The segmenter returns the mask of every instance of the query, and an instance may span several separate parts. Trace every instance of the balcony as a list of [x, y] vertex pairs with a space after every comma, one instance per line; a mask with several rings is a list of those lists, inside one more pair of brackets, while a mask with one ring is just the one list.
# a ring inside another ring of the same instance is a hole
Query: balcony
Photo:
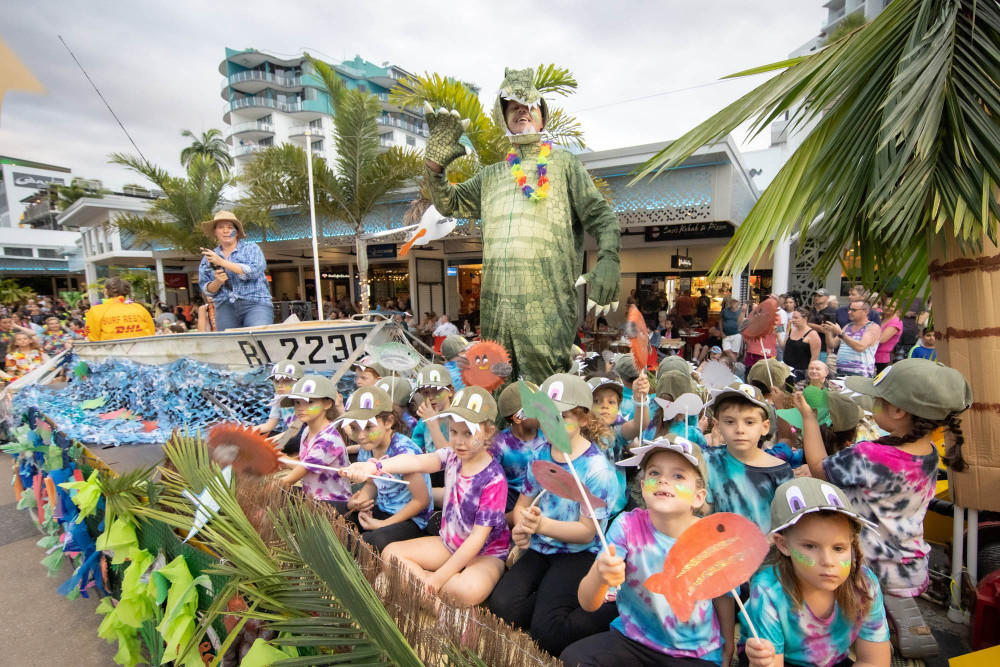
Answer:
[[303, 87], [302, 76], [290, 76], [257, 70], [249, 70], [230, 75], [225, 81], [221, 91], [224, 99], [228, 99], [228, 88], [232, 87], [239, 91], [251, 94], [257, 93], [269, 87], [276, 87], [288, 90]]
[[289, 137], [302, 137], [306, 136], [306, 132], [310, 132], [312, 136], [319, 136], [321, 137], [325, 135], [325, 130], [321, 127], [315, 127], [308, 125], [299, 125], [291, 128], [288, 133]]
[[392, 127], [401, 129], [420, 136], [427, 137], [430, 135], [426, 128], [419, 128], [413, 124], [405, 121], [401, 119], [388, 116], [382, 116], [377, 119], [377, 123], [385, 127]]
[[50, 222], [54, 221], [54, 217], [59, 213], [58, 208], [53, 205], [47, 200], [31, 204], [26, 208], [21, 223], [33, 226], [40, 223]]
[[273, 124], [264, 122], [254, 121], [235, 124], [226, 129], [224, 138], [231, 146], [233, 137], [239, 136], [247, 139], [256, 140], [274, 136], [275, 130]]
[[239, 158], [243, 157], [248, 158], [268, 147], [255, 144], [235, 146], [232, 152], [233, 158]]

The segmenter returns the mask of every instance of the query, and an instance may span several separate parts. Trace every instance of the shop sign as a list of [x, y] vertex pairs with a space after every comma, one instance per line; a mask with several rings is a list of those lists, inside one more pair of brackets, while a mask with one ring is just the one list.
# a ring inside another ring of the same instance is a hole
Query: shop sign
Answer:
[[693, 269], [693, 259], [689, 256], [672, 255], [671, 258], [671, 268], [676, 269]]
[[696, 223], [674, 224], [650, 226], [644, 229], [645, 242], [681, 241], [714, 238], [728, 238], [733, 236], [735, 227], [725, 222], [698, 222]]
[[14, 186], [33, 189], [45, 188], [50, 184], [55, 184], [64, 185], [66, 181], [62, 178], [29, 174], [17, 172], [13, 172]]
[[367, 257], [370, 259], [376, 259], [395, 258], [397, 255], [396, 248], [396, 244], [376, 244], [367, 246]]
[[446, 275], [449, 277], [457, 277], [458, 275], [458, 268], [456, 267], [447, 267], [446, 271]]

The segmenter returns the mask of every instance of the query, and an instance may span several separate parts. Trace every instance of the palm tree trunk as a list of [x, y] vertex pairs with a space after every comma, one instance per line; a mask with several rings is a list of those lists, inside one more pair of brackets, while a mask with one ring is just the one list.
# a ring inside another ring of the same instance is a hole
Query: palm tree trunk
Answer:
[[953, 237], [953, 231], [948, 227], [941, 237], [931, 237], [929, 270], [935, 327], [942, 341], [938, 354], [941, 362], [960, 371], [971, 384], [974, 403], [962, 416], [965, 441], [962, 451], [970, 469], [963, 473], [949, 473], [952, 499], [960, 506], [982, 510], [1000, 510], [1000, 432], [1000, 389], [998, 385], [996, 369], [1000, 368], [1000, 266], [1000, 250], [986, 238], [981, 251], [963, 256]]
[[356, 231], [356, 243], [357, 261], [359, 277], [359, 286], [360, 292], [358, 297], [361, 307], [361, 313], [367, 313], [369, 309], [370, 289], [368, 282], [368, 270], [367, 245], [361, 237], [361, 230]]

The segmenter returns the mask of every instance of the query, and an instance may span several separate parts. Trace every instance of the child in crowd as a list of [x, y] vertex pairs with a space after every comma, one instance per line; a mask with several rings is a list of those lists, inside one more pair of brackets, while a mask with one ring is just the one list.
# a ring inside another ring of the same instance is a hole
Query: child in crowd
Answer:
[[928, 587], [928, 558], [931, 549], [923, 537], [923, 521], [930, 499], [934, 497], [938, 475], [939, 454], [931, 435], [942, 426], [950, 435], [943, 459], [950, 469], [960, 473], [967, 468], [960, 449], [964, 441], [958, 415], [972, 404], [971, 388], [958, 371], [925, 359], [904, 359], [883, 370], [876, 378], [851, 377], [845, 381], [849, 390], [876, 398], [873, 413], [876, 424], [890, 434], [874, 442], [862, 441], [827, 457], [816, 417], [800, 393], [795, 394], [795, 403], [803, 417], [805, 457], [813, 476], [841, 487], [859, 512], [879, 526], [879, 536], [863, 535], [862, 542], [866, 556], [886, 592], [885, 606], [898, 632], [899, 651], [906, 659], [937, 654], [937, 643], [923, 622], [914, 599]]
[[617, 467], [616, 463], [622, 458], [630, 442], [637, 438], [650, 423], [652, 410], [648, 397], [650, 386], [646, 374], [642, 373], [633, 384], [633, 399], [637, 414], [630, 420], [626, 422], [618, 412], [623, 393], [623, 386], [619, 383], [603, 377], [592, 377], [588, 382], [592, 390], [594, 406], [593, 410], [599, 418], [610, 430], [610, 435], [599, 440], [598, 443], [616, 474], [619, 486], [619, 493], [616, 498], [617, 502], [611, 506], [609, 516], [613, 517], [626, 506], [628, 499], [628, 480], [624, 469]]
[[[415, 472], [402, 476], [396, 475], [392, 477], [410, 482], [409, 486], [384, 480], [366, 478], [364, 485], [347, 503], [347, 510], [357, 513], [354, 520], [362, 532], [363, 539], [380, 551], [393, 542], [421, 537], [432, 512], [430, 475]], [[392, 399], [384, 389], [377, 386], [360, 388], [350, 397], [348, 410], [333, 423], [355, 423], [352, 433], [360, 446], [358, 462], [375, 461], [404, 454], [418, 455], [422, 453], [418, 446], [404, 434], [395, 430], [404, 426], [396, 416]]]
[[[525, 419], [521, 413], [522, 406], [520, 392], [516, 383], [511, 383], [501, 392], [497, 401], [499, 414], [510, 422], [510, 426], [498, 434], [491, 446], [491, 451], [503, 468], [508, 486], [507, 502], [505, 510], [509, 527], [513, 526], [516, 518], [512, 515], [515, 504], [522, 491], [528, 463], [532, 460], [535, 451], [545, 443], [545, 436], [540, 432], [538, 419]], [[530, 382], [525, 382], [534, 392], [539, 388]]]
[[583, 610], [598, 610], [604, 605], [609, 588], [618, 587], [616, 603], [619, 616], [607, 631], [584, 638], [566, 648], [559, 657], [567, 667], [615, 666], [622, 665], [694, 667], [729, 664], [734, 636], [734, 605], [727, 597], [697, 603], [689, 620], [680, 623], [664, 596], [648, 592], [644, 585], [648, 577], [663, 571], [665, 558], [680, 535], [700, 519], [695, 514], [704, 507], [706, 496], [706, 479], [711, 477], [699, 447], [681, 437], [669, 435], [634, 450], [634, 457], [618, 462], [620, 466], [639, 467], [645, 508], [620, 514], [606, 535], [612, 551], [602, 551], [578, 587], [578, 600]]
[[700, 376], [703, 371], [705, 366], [709, 361], [722, 362], [723, 358], [723, 353], [721, 347], [717, 345], [705, 348], [709, 351], [704, 356], [700, 358], [700, 363], [697, 369], [697, 372]]
[[685, 394], [693, 394], [701, 396], [698, 386], [691, 377], [690, 372], [685, 373], [677, 370], [669, 370], [659, 375], [657, 382], [657, 391], [655, 404], [653, 411], [656, 416], [652, 423], [646, 431], [645, 436], [646, 440], [653, 440], [671, 433], [685, 437], [701, 447], [705, 446], [705, 438], [698, 425], [699, 414], [695, 413], [689, 414], [685, 423], [685, 415], [681, 413], [664, 420], [662, 416], [669, 405]]
[[[537, 449], [527, 468], [523, 490], [514, 510], [515, 525], [511, 533], [515, 544], [524, 552], [497, 585], [489, 600], [490, 611], [517, 628], [530, 629], [532, 637], [544, 649], [556, 656], [570, 643], [606, 629], [617, 613], [612, 603], [587, 611], [580, 609], [576, 597], [576, 590], [600, 548], [597, 532], [597, 522], [605, 529], [610, 507], [616, 506], [621, 491], [612, 466], [594, 442], [610, 436], [610, 429], [592, 412], [593, 398], [590, 386], [580, 377], [568, 374], [554, 374], [541, 385], [540, 390], [550, 397], [562, 414], [572, 450], [569, 456], [547, 444]], [[580, 504], [543, 490], [530, 467], [536, 461], [542, 461], [568, 471], [570, 461], [585, 487], [607, 505], [596, 509], [591, 518]]]
[[793, 471], [787, 462], [766, 453], [761, 447], [771, 428], [770, 408], [759, 389], [748, 384], [736, 383], [720, 391], [706, 406], [713, 409], [714, 427], [725, 446], [709, 447], [703, 452], [710, 472], [708, 484], [708, 500], [715, 512], [733, 512], [752, 520], [765, 532], [770, 531], [770, 508], [776, 487], [793, 478]]
[[633, 384], [640, 374], [636, 367], [631, 354], [622, 354], [617, 356], [614, 362], [613, 367], [614, 374], [619, 378], [623, 385], [623, 396], [619, 410], [623, 418], [627, 421], [633, 418], [635, 411], [635, 403], [633, 397]]
[[49, 360], [48, 355], [44, 353], [36, 337], [19, 331], [14, 337], [8, 348], [5, 361], [6, 373], [14, 379], [20, 378], [34, 370]]
[[307, 495], [331, 504], [342, 514], [347, 514], [347, 501], [352, 497], [350, 484], [335, 471], [310, 467], [310, 464], [338, 468], [349, 464], [345, 442], [334, 421], [343, 410], [342, 399], [331, 379], [316, 375], [304, 375], [281, 402], [284, 407], [294, 406], [296, 419], [303, 424], [298, 460], [298, 464], [286, 464], [292, 471], [279, 479], [279, 483], [289, 487], [301, 480], [303, 492]]
[[384, 369], [379, 363], [369, 363], [361, 361], [352, 366], [355, 373], [355, 381], [358, 388], [374, 386], [377, 381], [386, 374]]
[[380, 460], [359, 461], [341, 473], [355, 482], [367, 481], [365, 475], [386, 474], [434, 473], [444, 469], [446, 478], [446, 490], [440, 534], [392, 543], [382, 552], [387, 561], [397, 559], [424, 583], [427, 591], [445, 598], [460, 606], [478, 605], [487, 599], [503, 572], [511, 534], [503, 515], [507, 489], [503, 469], [490, 453], [489, 443], [495, 434], [496, 403], [490, 394], [480, 387], [467, 387], [454, 395], [454, 400], [440, 414], [441, 420], [449, 423], [449, 447], [418, 455], [406, 454]]
[[771, 404], [779, 408], [785, 408], [785, 387], [793, 382], [792, 368], [774, 358], [757, 361], [746, 373], [746, 383], [755, 386]]
[[455, 390], [459, 390], [465, 386], [461, 373], [461, 368], [457, 359], [466, 349], [470, 343], [461, 335], [453, 335], [445, 338], [441, 345], [441, 354], [445, 360], [443, 366], [447, 368], [452, 379], [452, 385]]
[[408, 407], [412, 394], [412, 387], [407, 379], [395, 376], [381, 377], [375, 386], [389, 394], [393, 405], [393, 410], [396, 420], [393, 430], [409, 437], [413, 428], [417, 423], [417, 419], [409, 412]]
[[909, 358], [920, 358], [935, 362], [937, 358], [936, 341], [936, 336], [934, 330], [930, 328], [924, 328], [922, 334], [916, 345], [910, 349]]
[[[435, 417], [450, 406], [454, 392], [450, 375], [444, 365], [432, 364], [421, 369], [417, 376], [414, 394], [419, 402], [415, 409], [418, 420], [411, 433], [411, 439], [426, 453], [431, 453], [439, 448], [448, 447], [448, 427], [447, 420], [442, 420], [432, 423]], [[431, 475], [432, 485], [435, 490], [434, 502], [439, 508], [444, 500], [445, 472], [443, 468]]]
[[62, 322], [55, 316], [49, 316], [45, 321], [45, 329], [42, 334], [43, 346], [43, 350], [47, 353], [55, 355], [71, 348], [74, 341], [80, 338], [71, 329], [63, 327]]
[[274, 391], [274, 397], [267, 421], [255, 428], [263, 434], [274, 434], [286, 431], [295, 419], [295, 410], [293, 406], [282, 406], [283, 399], [289, 394], [296, 381], [303, 377], [303, 369], [297, 362], [286, 360], [275, 364], [270, 375]]
[[[739, 664], [754, 667], [770, 667], [779, 655], [783, 665], [809, 665], [817, 667], [847, 667], [854, 664], [875, 667], [888, 667], [890, 660], [889, 636], [881, 590], [877, 578], [864, 564], [859, 535], [867, 528], [877, 535], [877, 527], [854, 511], [846, 495], [839, 488], [815, 478], [805, 477], [785, 483], [777, 489], [771, 509], [772, 534], [776, 548], [765, 565], [751, 580], [748, 614], [761, 639], [749, 638]], [[745, 622], [740, 636], [750, 637]], [[856, 663], [848, 655], [853, 644]]]

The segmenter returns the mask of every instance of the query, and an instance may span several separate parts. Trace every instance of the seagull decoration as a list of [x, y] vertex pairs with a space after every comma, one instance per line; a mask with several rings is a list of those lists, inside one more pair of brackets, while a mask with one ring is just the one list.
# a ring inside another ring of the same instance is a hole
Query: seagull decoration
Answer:
[[425, 245], [445, 237], [455, 229], [457, 222], [455, 218], [442, 216], [432, 204], [427, 209], [422, 216], [416, 230], [399, 251], [400, 256], [406, 256], [414, 245]]

